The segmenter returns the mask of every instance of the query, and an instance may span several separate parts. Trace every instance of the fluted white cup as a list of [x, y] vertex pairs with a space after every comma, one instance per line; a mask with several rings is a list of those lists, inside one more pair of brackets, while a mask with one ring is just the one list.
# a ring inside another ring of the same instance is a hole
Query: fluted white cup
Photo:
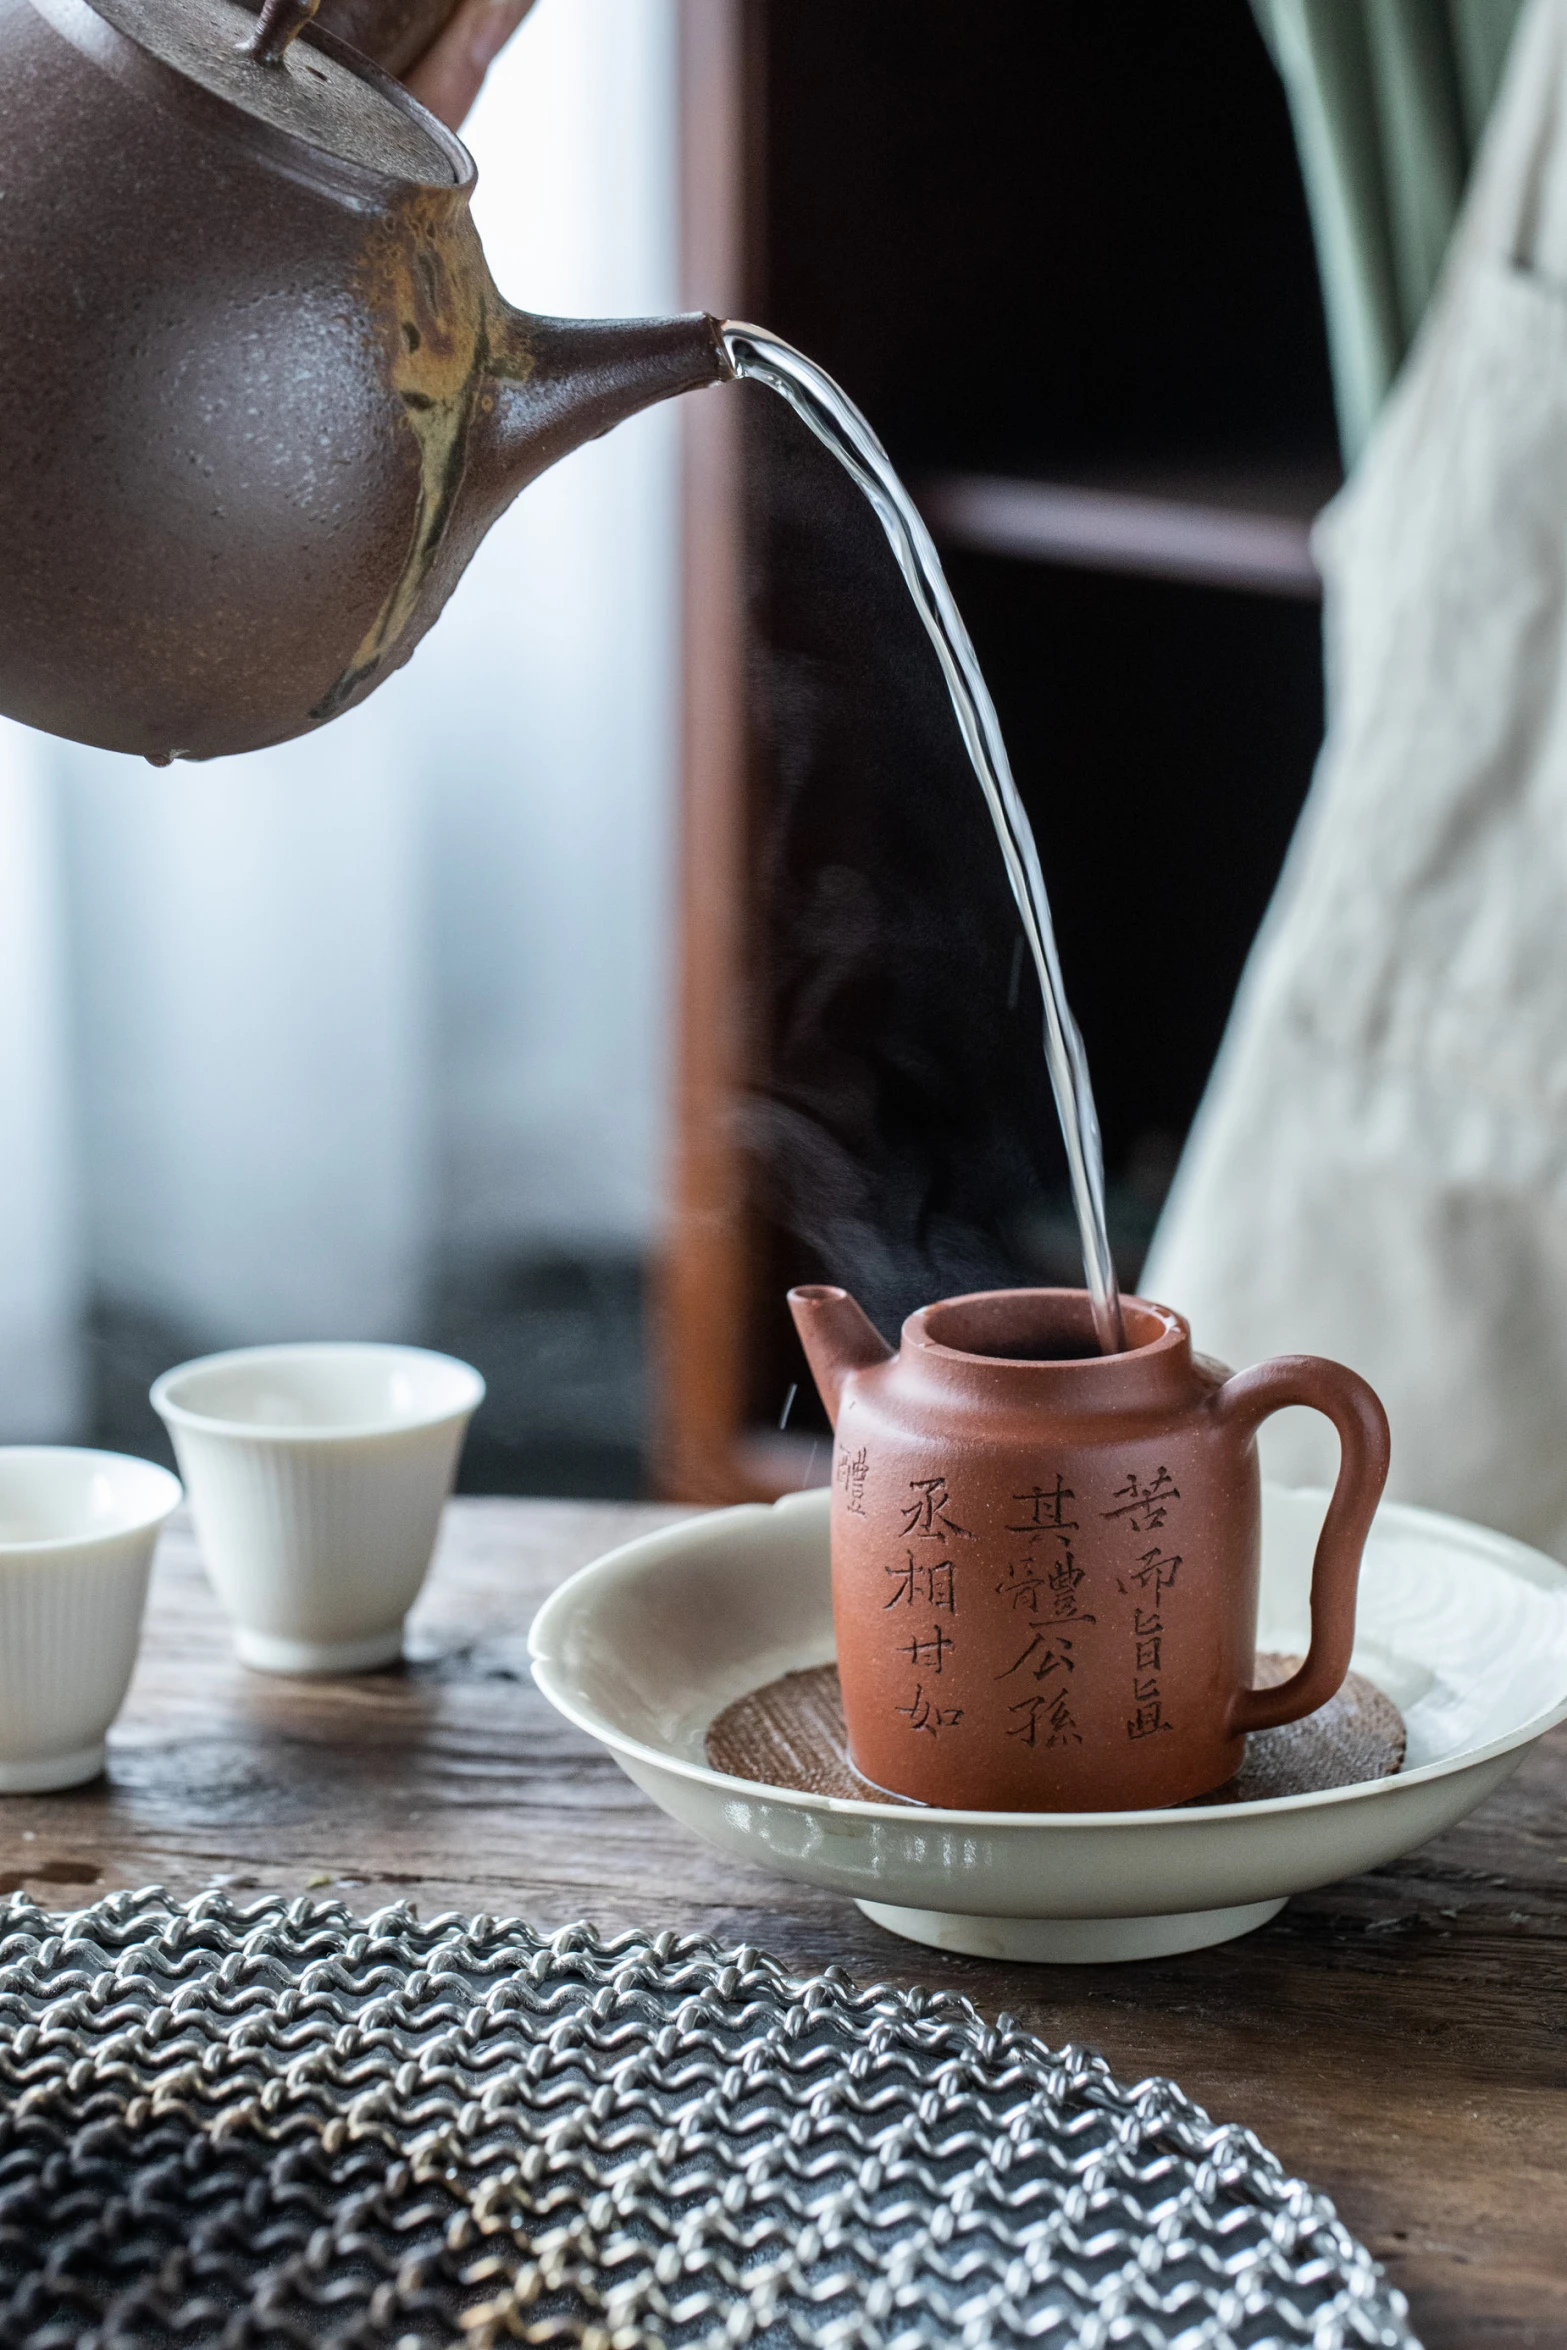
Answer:
[[153, 1551], [161, 1525], [182, 1497], [179, 1482], [164, 1469], [140, 1459], [78, 1447], [0, 1447], [0, 1793], [44, 1791], [91, 1780], [105, 1766], [106, 1732], [123, 1702], [136, 1658]]
[[468, 1423], [485, 1390], [479, 1372], [452, 1357], [417, 1348], [380, 1344], [308, 1343], [236, 1350], [195, 1360], [162, 1374], [150, 1396], [171, 1434], [209, 1574], [232, 1620], [238, 1655], [249, 1667], [283, 1673], [336, 1673], [370, 1669], [400, 1656], [404, 1618], [422, 1585]]

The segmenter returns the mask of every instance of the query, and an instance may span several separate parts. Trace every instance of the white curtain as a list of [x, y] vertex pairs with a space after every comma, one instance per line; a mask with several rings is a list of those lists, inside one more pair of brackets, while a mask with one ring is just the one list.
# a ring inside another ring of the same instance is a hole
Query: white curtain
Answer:
[[[639, 1246], [656, 1214], [665, 1081], [675, 674], [677, 424], [668, 409], [639, 418], [539, 481], [496, 529], [415, 662], [360, 710], [308, 740], [247, 759], [165, 771], [5, 727], [0, 747], [0, 1438], [68, 1434], [81, 1423], [81, 1301], [94, 1292], [215, 1345], [286, 1335], [410, 1335], [441, 1252], [492, 1253], [543, 1243]], [[498, 284], [525, 307], [590, 316], [677, 307], [675, 0], [543, 0], [493, 74], [468, 131], [482, 177], [475, 208]]]
[[[1532, 0], [1522, 19], [1437, 296], [1352, 479], [1317, 529], [1326, 591], [1329, 729], [1311, 795], [1142, 1281], [1188, 1313], [1204, 1346], [1238, 1364], [1285, 1349], [1338, 1355], [1373, 1380], [1394, 1431], [1390, 1496], [1466, 1515], [1567, 1557], [1567, 635], [1567, 0]], [[1285, 1414], [1266, 1431], [1263, 1461], [1290, 1483], [1331, 1475], [1334, 1441], [1316, 1416]]]

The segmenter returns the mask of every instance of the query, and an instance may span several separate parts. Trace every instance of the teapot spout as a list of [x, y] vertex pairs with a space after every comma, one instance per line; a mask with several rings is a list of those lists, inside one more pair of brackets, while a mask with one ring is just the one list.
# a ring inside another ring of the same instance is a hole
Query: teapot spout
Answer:
[[855, 1300], [842, 1288], [828, 1285], [808, 1285], [792, 1289], [787, 1296], [791, 1314], [824, 1407], [836, 1428], [844, 1382], [852, 1372], [875, 1368], [891, 1359], [893, 1352]]
[[560, 458], [652, 404], [734, 377], [721, 343], [721, 322], [703, 312], [659, 320], [573, 321], [535, 316], [498, 305], [488, 319], [489, 365], [472, 422], [458, 528], [464, 538], [482, 533], [521, 490]]
[[[680, 393], [735, 378], [722, 344], [722, 322], [704, 313], [652, 320], [568, 321], [515, 311], [495, 291], [479, 258], [476, 277], [453, 273], [446, 302], [410, 300], [395, 358], [394, 384], [419, 450], [421, 480], [415, 526], [402, 574], [350, 664], [310, 716], [318, 724], [358, 701], [410, 653], [441, 610], [485, 533], [524, 488], [559, 459], [642, 409]], [[468, 328], [478, 351], [454, 325], [471, 300]]]

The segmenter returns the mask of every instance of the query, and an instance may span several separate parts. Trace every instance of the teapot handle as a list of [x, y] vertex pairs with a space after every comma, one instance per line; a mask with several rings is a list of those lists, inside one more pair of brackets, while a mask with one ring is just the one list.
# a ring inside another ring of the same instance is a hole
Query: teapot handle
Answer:
[[1276, 1358], [1229, 1378], [1214, 1400], [1220, 1417], [1249, 1436], [1273, 1413], [1291, 1404], [1317, 1409], [1332, 1421], [1341, 1440], [1338, 1476], [1317, 1543], [1311, 1585], [1311, 1638], [1302, 1668], [1277, 1687], [1241, 1691], [1232, 1709], [1229, 1726], [1231, 1735], [1272, 1727], [1301, 1718], [1327, 1702], [1344, 1682], [1353, 1648], [1358, 1580], [1364, 1544], [1388, 1473], [1390, 1436], [1385, 1410], [1371, 1386], [1355, 1372], [1330, 1360], [1304, 1354]]

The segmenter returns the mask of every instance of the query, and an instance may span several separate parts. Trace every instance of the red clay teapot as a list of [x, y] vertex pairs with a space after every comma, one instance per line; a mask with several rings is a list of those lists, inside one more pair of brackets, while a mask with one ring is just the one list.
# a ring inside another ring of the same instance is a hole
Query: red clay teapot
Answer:
[[[436, 617], [483, 534], [521, 488], [560, 456], [646, 405], [728, 374], [711, 318], [579, 324], [530, 316], [507, 305], [492, 283], [468, 209], [475, 171], [464, 146], [355, 46], [307, 17], [310, 0], [274, 0], [260, 21], [234, 0], [0, 0], [0, 625], [0, 710], [36, 727], [162, 761], [242, 751], [309, 731], [361, 699], [405, 660]], [[378, 20], [395, 63], [416, 55], [447, 10], [441, 0], [332, 0], [361, 39]]]
[[[1085, 1293], [1019, 1289], [953, 1298], [910, 1315], [895, 1354], [844, 1290], [819, 1285], [789, 1293], [797, 1330], [836, 1433], [830, 1538], [837, 1656], [851, 1756], [860, 1774], [888, 1792], [950, 1809], [1084, 1811], [1165, 1806], [1213, 1791], [1240, 1768], [1246, 1732], [1301, 1718], [1335, 1693], [1350, 1663], [1361, 1550], [1387, 1474], [1388, 1424], [1376, 1395], [1354, 1372], [1316, 1357], [1287, 1356], [1235, 1376], [1193, 1351], [1187, 1323], [1162, 1305], [1124, 1298], [1125, 1352], [1100, 1353]], [[1315, 1554], [1309, 1655], [1289, 1681], [1253, 1689], [1261, 1501], [1255, 1430], [1285, 1404], [1309, 1404], [1332, 1419], [1341, 1442], [1340, 1471]]]

